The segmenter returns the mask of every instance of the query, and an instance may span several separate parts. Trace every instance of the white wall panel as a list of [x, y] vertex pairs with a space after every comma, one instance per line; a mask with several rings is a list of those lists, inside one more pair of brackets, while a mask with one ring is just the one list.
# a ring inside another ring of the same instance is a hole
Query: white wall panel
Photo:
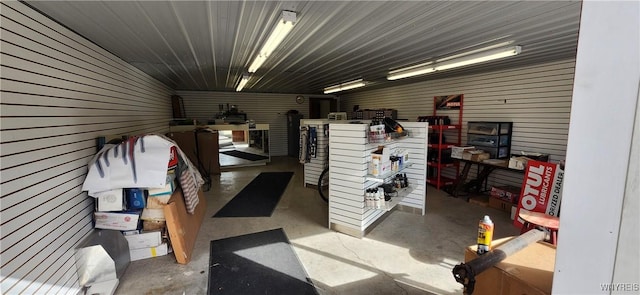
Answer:
[[[549, 153], [551, 162], [565, 159], [571, 102], [575, 61], [572, 59], [500, 71], [418, 82], [380, 89], [366, 90], [345, 94], [340, 97], [341, 109], [352, 109], [355, 104], [363, 108], [392, 108], [398, 110], [398, 117], [414, 121], [420, 116], [433, 115], [433, 97], [443, 95], [464, 94], [462, 142], [466, 143], [467, 121], [502, 121], [513, 122], [512, 155], [524, 151]], [[490, 184], [506, 184], [521, 185], [522, 174], [503, 171], [496, 171], [490, 175]]]
[[219, 104], [223, 104], [226, 110], [227, 104], [236, 105], [239, 110], [247, 114], [247, 118], [254, 121], [259, 124], [269, 124], [270, 130], [270, 152], [272, 156], [282, 156], [288, 154], [287, 137], [287, 122], [286, 113], [290, 110], [298, 110], [305, 118], [309, 118], [309, 105], [307, 100], [302, 104], [297, 104], [295, 100], [296, 95], [292, 94], [280, 94], [233, 92], [177, 91], [177, 94], [183, 98], [186, 116], [207, 122], [207, 120], [212, 120], [219, 111]]
[[329, 137], [325, 135], [325, 128], [328, 134], [329, 120], [319, 119], [303, 119], [300, 123], [300, 127], [305, 127], [309, 129], [314, 128], [316, 129], [316, 157], [310, 157], [309, 162], [304, 163], [304, 185], [312, 185], [317, 186], [320, 175], [324, 169], [324, 168], [328, 166], [328, 159], [329, 153], [328, 149]]
[[638, 239], [638, 182], [638, 174], [637, 142], [634, 138], [640, 125], [638, 109], [640, 86], [640, 1], [583, 1], [576, 64], [575, 83], [567, 152], [566, 172], [564, 178], [560, 222], [552, 294], [625, 294], [638, 293], [640, 286]]
[[0, 147], [1, 220], [0, 255], [0, 293], [11, 294], [78, 293], [78, 287], [73, 249], [92, 229], [93, 200], [80, 190], [86, 173], [86, 165], [95, 152], [95, 137], [104, 135], [119, 134], [163, 133], [168, 131], [168, 123], [171, 118], [171, 89], [106, 51], [19, 2], [1, 2], [0, 9], [1, 24], [0, 51], [1, 132]]

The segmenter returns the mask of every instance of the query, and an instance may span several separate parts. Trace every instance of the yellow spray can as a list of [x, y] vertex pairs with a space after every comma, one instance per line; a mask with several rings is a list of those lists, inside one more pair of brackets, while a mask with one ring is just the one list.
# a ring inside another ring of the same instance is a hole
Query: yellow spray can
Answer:
[[493, 235], [494, 225], [489, 216], [485, 215], [483, 219], [480, 220], [478, 229], [477, 248], [477, 254], [481, 255], [491, 250], [491, 244]]

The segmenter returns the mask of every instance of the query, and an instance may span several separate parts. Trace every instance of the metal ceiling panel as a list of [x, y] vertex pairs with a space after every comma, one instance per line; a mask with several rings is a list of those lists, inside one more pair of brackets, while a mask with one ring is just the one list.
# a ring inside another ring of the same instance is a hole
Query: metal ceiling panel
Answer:
[[[247, 1], [25, 1], [30, 5], [171, 87], [178, 90], [232, 91], [275, 25], [283, 10], [296, 11], [298, 20], [293, 30], [248, 82], [245, 92], [320, 93], [324, 87], [359, 78], [369, 82], [366, 88], [487, 71], [503, 69], [574, 57], [577, 46], [581, 1]], [[420, 77], [396, 81], [386, 81], [386, 74], [390, 70], [506, 41], [523, 46], [523, 52], [517, 57], [434, 73]]]

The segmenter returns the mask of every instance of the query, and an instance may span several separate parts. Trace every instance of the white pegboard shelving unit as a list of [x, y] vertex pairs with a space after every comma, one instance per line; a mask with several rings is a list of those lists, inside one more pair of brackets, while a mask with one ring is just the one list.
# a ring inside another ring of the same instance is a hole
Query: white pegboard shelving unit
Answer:
[[368, 178], [368, 169], [371, 152], [375, 151], [379, 146], [383, 145], [387, 148], [401, 148], [409, 151], [409, 162], [413, 164], [404, 170], [413, 188], [410, 193], [400, 200], [394, 200], [397, 205], [410, 208], [422, 215], [425, 215], [426, 193], [426, 167], [428, 136], [428, 122], [401, 122], [404, 128], [409, 131], [409, 136], [400, 140], [383, 143], [367, 143], [368, 120], [360, 124], [352, 124], [347, 122], [330, 123], [329, 130], [329, 226], [333, 230], [358, 237], [362, 237], [393, 208], [377, 209], [370, 209], [366, 207], [364, 197], [366, 189], [380, 185], [379, 181]]
[[309, 162], [304, 163], [304, 186], [307, 187], [308, 185], [317, 186], [319, 176], [326, 166], [328, 159], [328, 146], [329, 140], [328, 136], [325, 136], [325, 128], [329, 129], [329, 122], [336, 122], [335, 120], [317, 119], [302, 119], [300, 122], [300, 127], [315, 127], [317, 134], [317, 150], [316, 157], [311, 157]]

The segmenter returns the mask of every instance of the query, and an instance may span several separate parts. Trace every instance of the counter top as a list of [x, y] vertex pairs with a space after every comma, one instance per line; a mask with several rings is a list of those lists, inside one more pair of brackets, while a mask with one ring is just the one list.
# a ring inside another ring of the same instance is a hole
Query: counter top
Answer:
[[230, 131], [236, 130], [240, 131], [261, 130], [269, 130], [269, 124], [256, 124], [256, 128], [248, 128], [248, 124], [222, 124], [220, 125], [201, 125], [197, 126], [191, 125], [182, 125], [170, 126], [170, 131], [172, 132], [189, 131], [193, 130], [197, 127], [204, 127], [209, 128], [213, 130], [232, 130]]

